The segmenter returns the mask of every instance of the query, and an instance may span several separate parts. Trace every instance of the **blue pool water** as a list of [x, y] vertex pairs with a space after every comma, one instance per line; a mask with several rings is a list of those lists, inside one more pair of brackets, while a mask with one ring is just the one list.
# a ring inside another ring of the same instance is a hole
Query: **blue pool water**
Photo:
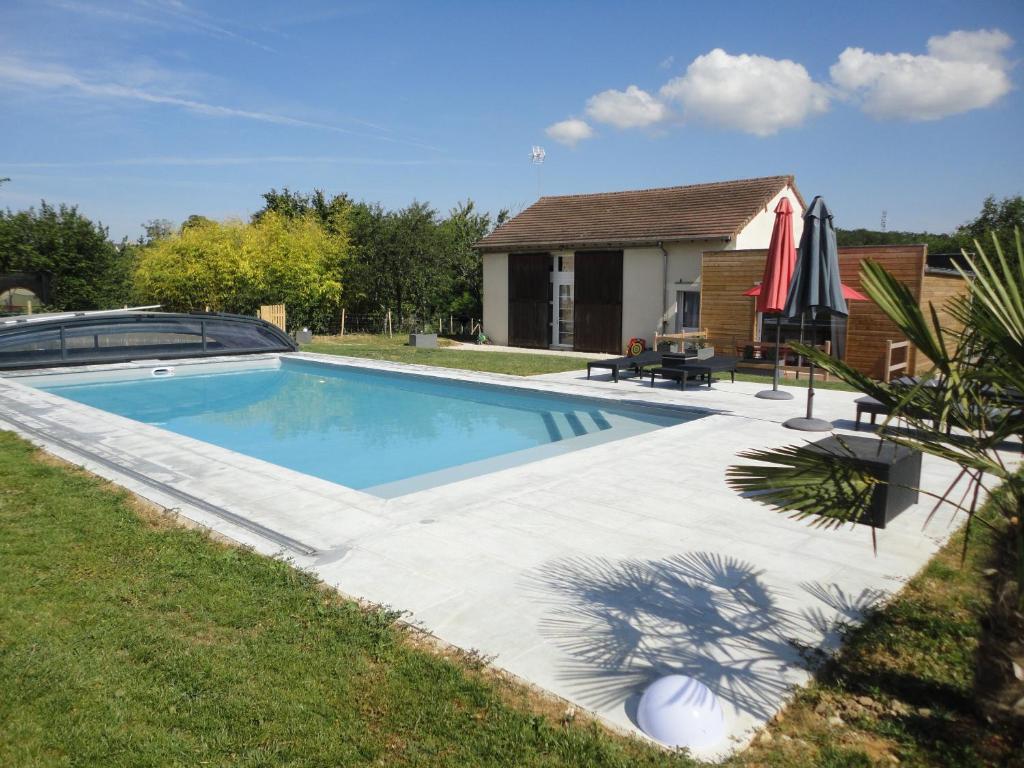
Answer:
[[75, 401], [357, 489], [390, 497], [416, 488], [405, 480], [427, 476], [433, 481], [418, 484], [422, 487], [457, 479], [461, 474], [444, 471], [463, 467], [462, 477], [672, 425], [688, 418], [684, 415], [609, 407], [594, 400], [526, 392], [519, 390], [323, 364], [282, 358], [280, 367], [198, 375], [183, 375], [184, 365], [171, 377], [95, 383], [42, 383], [38, 387]]

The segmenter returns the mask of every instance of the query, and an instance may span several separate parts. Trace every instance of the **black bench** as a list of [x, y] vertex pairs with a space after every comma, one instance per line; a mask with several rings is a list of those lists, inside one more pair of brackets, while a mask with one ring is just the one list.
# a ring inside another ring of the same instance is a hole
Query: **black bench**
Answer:
[[876, 420], [878, 415], [889, 415], [889, 410], [883, 403], [872, 397], [866, 396], [855, 399], [856, 409], [856, 428], [859, 432], [861, 425], [861, 418], [864, 413], [869, 414], [871, 418], [871, 424], [876, 426]]

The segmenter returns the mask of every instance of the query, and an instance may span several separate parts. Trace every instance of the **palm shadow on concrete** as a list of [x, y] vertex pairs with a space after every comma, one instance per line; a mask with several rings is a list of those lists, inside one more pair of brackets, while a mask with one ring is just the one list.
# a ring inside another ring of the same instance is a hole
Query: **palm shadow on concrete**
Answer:
[[[769, 588], [756, 566], [729, 555], [707, 552], [691, 552], [657, 560], [578, 557], [553, 560], [531, 573], [527, 586], [533, 598], [549, 606], [539, 624], [540, 633], [569, 657], [559, 675], [580, 702], [593, 709], [606, 709], [620, 703], [634, 724], [636, 700], [647, 684], [666, 674], [681, 674], [693, 677], [734, 708], [762, 720], [772, 717], [793, 686], [792, 668], [805, 668], [804, 642], [794, 642], [794, 635], [817, 641], [814, 645], [832, 645], [836, 626], [829, 615], [838, 611], [853, 621], [861, 598], [850, 598], [835, 587], [804, 584], [794, 590], [804, 598], [798, 602]], [[825, 602], [823, 608], [784, 608], [806, 603], [808, 598]], [[834, 607], [840, 603], [849, 613]]]

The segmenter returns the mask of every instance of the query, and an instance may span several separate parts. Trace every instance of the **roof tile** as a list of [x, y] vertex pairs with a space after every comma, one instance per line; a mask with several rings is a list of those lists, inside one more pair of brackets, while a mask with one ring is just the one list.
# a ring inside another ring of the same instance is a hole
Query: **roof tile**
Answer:
[[639, 244], [699, 239], [728, 239], [736, 235], [784, 187], [791, 185], [799, 198], [792, 176], [768, 177], [664, 188], [618, 192], [544, 197], [477, 243], [476, 248], [486, 251], [569, 248], [587, 246]]

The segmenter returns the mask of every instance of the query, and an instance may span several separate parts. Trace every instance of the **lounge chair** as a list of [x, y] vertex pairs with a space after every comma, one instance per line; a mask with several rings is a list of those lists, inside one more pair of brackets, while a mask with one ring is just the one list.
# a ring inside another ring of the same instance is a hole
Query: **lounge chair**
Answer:
[[735, 371], [739, 361], [737, 357], [716, 355], [705, 359], [689, 358], [679, 361], [671, 360], [666, 358], [663, 365], [649, 369], [652, 387], [657, 376], [679, 381], [680, 388], [685, 389], [687, 383], [690, 378], [695, 378], [699, 380], [706, 379], [709, 389], [712, 382], [713, 373], [730, 372], [731, 382], [735, 383]]
[[662, 353], [652, 350], [646, 350], [638, 355], [632, 356], [625, 356], [603, 360], [587, 362], [587, 378], [589, 379], [593, 368], [612, 369], [613, 381], [618, 382], [620, 372], [632, 370], [637, 376], [641, 375], [643, 367], [649, 365], [654, 365], [662, 363], [663, 357]]

